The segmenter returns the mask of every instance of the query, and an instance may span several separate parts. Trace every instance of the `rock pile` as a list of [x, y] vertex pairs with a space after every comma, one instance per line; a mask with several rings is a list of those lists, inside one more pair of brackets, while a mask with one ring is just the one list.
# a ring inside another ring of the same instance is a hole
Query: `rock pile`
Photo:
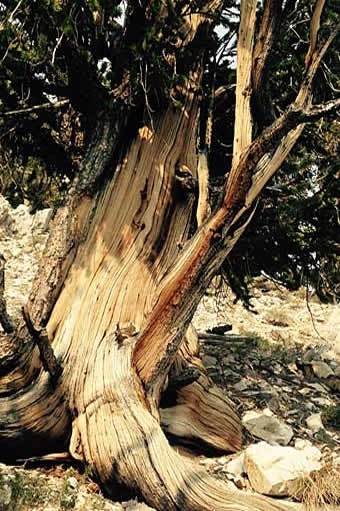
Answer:
[[233, 481], [237, 487], [255, 491], [262, 494], [280, 497], [297, 497], [303, 480], [319, 473], [326, 466], [330, 466], [338, 474], [335, 484], [339, 489], [340, 498], [340, 396], [335, 385], [328, 385], [330, 376], [335, 382], [339, 377], [340, 360], [322, 360], [322, 350], [313, 349], [313, 353], [306, 347], [268, 346], [262, 339], [236, 336], [235, 339], [243, 338], [243, 342], [233, 342], [231, 336], [227, 336], [231, 341], [218, 342], [201, 338], [201, 345], [208, 372], [215, 383], [222, 385], [236, 404], [245, 429], [245, 449], [239, 456], [230, 458], [224, 457], [208, 462], [209, 469]]
[[10, 204], [0, 195], [0, 252], [4, 257], [6, 261], [5, 282], [5, 297], [7, 302], [8, 312], [12, 317], [16, 318], [20, 316], [20, 309], [27, 299], [34, 277], [38, 269], [39, 260], [46, 243], [48, 236], [48, 230], [49, 222], [52, 216], [52, 209], [39, 210], [35, 215], [31, 215], [29, 209], [26, 205], [20, 205], [15, 209], [11, 208]]

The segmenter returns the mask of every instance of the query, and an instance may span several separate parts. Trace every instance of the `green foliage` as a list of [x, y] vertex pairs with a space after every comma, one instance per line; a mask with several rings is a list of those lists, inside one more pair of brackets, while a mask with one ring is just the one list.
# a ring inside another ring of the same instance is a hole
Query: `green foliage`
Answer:
[[329, 406], [324, 409], [322, 413], [322, 418], [323, 422], [327, 424], [327, 426], [331, 426], [337, 429], [340, 429], [340, 406]]
[[9, 476], [0, 475], [0, 489], [5, 486], [9, 486], [11, 493], [10, 507], [8, 509], [13, 510], [30, 508], [44, 501], [48, 501], [50, 490], [46, 486], [46, 482], [36, 477], [33, 482], [30, 477], [19, 471], [14, 471], [14, 473]]

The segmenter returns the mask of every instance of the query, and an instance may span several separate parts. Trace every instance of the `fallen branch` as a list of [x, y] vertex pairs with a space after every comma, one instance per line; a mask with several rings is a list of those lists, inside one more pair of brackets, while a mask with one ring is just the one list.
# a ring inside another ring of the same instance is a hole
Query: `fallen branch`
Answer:
[[235, 343], [250, 342], [254, 339], [250, 336], [244, 336], [236, 334], [227, 334], [223, 335], [204, 332], [197, 332], [199, 339], [207, 343], [214, 344], [219, 344], [223, 342], [230, 343], [237, 342]]

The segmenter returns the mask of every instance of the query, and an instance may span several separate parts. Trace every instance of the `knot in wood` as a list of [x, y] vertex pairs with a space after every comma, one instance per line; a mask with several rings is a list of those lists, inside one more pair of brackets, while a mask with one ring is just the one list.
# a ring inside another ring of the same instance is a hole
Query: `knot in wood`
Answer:
[[175, 199], [183, 201], [189, 196], [197, 192], [198, 190], [198, 184], [197, 179], [194, 178], [189, 168], [185, 164], [180, 166], [176, 166], [175, 171], [174, 193]]
[[139, 331], [135, 325], [131, 322], [127, 322], [125, 323], [118, 323], [116, 329], [115, 333], [116, 339], [119, 344], [123, 342], [124, 340], [135, 336], [138, 335]]

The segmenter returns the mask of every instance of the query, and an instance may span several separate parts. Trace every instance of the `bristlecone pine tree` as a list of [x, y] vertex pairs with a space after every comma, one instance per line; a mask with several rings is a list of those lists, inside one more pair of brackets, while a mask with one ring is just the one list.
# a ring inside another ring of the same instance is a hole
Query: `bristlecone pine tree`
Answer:
[[[267, 0], [257, 15], [257, 0], [241, 0], [237, 50], [237, 73], [233, 157], [219, 199], [211, 203], [209, 192], [209, 106], [206, 122], [200, 122], [202, 82], [211, 25], [224, 7], [220, 0], [157, 2], [147, 0], [127, 1], [124, 26], [115, 39], [116, 69], [112, 69], [114, 87], [99, 86], [87, 100], [91, 108], [90, 139], [78, 174], [71, 187], [65, 204], [56, 211], [49, 239], [20, 324], [16, 325], [8, 315], [1, 289], [0, 386], [0, 459], [9, 460], [68, 449], [71, 456], [93, 467], [104, 489], [113, 496], [118, 485], [136, 492], [159, 511], [285, 510], [288, 504], [234, 490], [171, 448], [165, 432], [194, 443], [227, 452], [241, 449], [241, 424], [226, 395], [211, 382], [200, 360], [197, 337], [190, 322], [203, 293], [252, 218], [260, 193], [290, 152], [307, 124], [339, 108], [339, 99], [313, 105], [312, 85], [316, 72], [340, 28], [335, 21], [324, 19], [324, 0], [316, 0], [310, 17], [309, 46], [306, 52], [302, 79], [294, 101], [269, 125], [254, 124], [253, 105], [261, 101], [266, 63], [277, 31], [289, 1]], [[75, 75], [79, 72], [78, 94], [68, 98], [69, 83], [51, 108], [58, 108], [69, 100], [73, 105], [86, 108], [86, 94], [95, 84], [95, 77], [80, 71], [89, 54], [71, 45], [68, 24], [63, 24], [53, 45], [52, 66], [60, 49], [73, 63]], [[92, 29], [100, 33], [101, 21], [111, 2], [55, 2], [56, 13], [68, 8], [71, 16], [92, 15]], [[7, 22], [17, 30], [31, 3], [19, 1], [7, 14]], [[161, 71], [183, 77], [164, 92]], [[25, 25], [20, 38], [15, 38], [1, 56], [24, 40]], [[26, 109], [34, 114], [48, 104]], [[150, 56], [149, 61], [141, 59], [142, 50]], [[8, 110], [8, 119], [21, 114]], [[115, 22], [111, 30], [119, 31]]]

